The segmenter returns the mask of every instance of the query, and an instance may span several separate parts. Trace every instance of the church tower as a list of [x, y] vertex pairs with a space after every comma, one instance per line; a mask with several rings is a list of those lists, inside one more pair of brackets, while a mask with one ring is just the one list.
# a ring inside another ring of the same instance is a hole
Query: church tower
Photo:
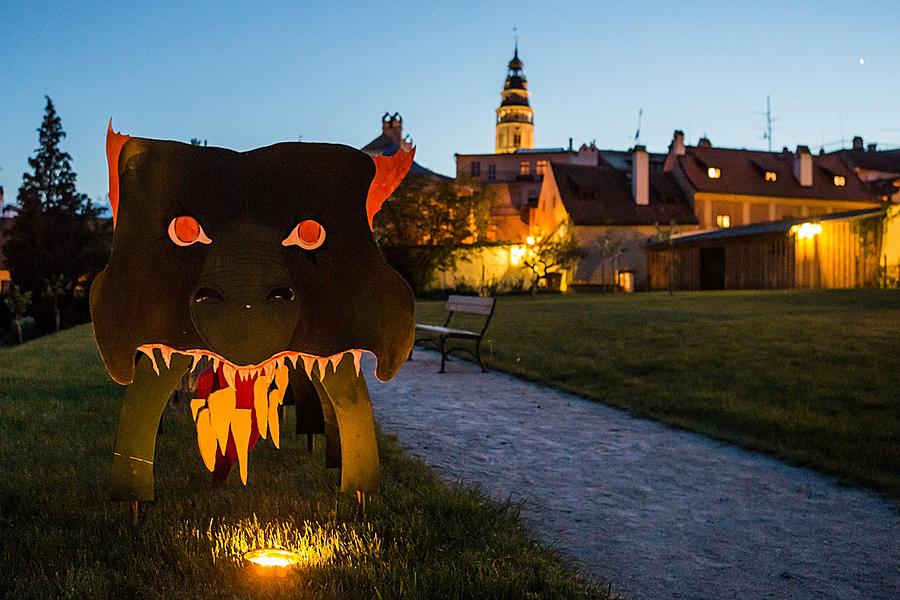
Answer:
[[520, 148], [534, 148], [533, 111], [529, 104], [526, 78], [523, 69], [523, 62], [519, 59], [516, 45], [513, 58], [508, 65], [508, 72], [501, 95], [501, 103], [496, 112], [496, 138], [495, 149], [496, 153], [511, 153]]

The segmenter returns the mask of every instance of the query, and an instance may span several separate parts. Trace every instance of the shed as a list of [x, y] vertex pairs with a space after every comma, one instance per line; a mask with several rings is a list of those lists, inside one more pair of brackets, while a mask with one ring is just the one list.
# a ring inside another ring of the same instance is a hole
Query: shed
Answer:
[[647, 253], [650, 288], [654, 290], [718, 290], [820, 288], [847, 288], [879, 285], [885, 210], [878, 208], [830, 214], [814, 218], [792, 219], [685, 235], [647, 245]]

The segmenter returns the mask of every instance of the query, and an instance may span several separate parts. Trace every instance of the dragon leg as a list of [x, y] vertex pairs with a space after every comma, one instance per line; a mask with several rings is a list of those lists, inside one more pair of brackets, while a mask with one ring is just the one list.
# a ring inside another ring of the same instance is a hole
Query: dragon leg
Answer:
[[158, 374], [154, 371], [153, 361], [141, 353], [137, 364], [133, 383], [127, 386], [119, 418], [112, 464], [110, 486], [110, 496], [112, 500], [129, 501], [152, 501], [154, 497], [153, 465], [158, 427], [162, 413], [173, 391], [178, 387], [182, 377], [190, 367], [191, 358], [181, 355], [172, 356], [170, 368], [163, 367]]
[[[358, 376], [352, 359], [348, 356], [338, 364], [333, 372], [328, 372], [321, 380], [311, 379], [322, 401], [326, 434], [326, 461], [331, 456], [333, 461], [334, 447], [328, 452], [334, 437], [339, 437], [339, 456], [341, 472], [341, 492], [363, 492], [376, 489], [380, 479], [380, 469], [372, 406], [364, 377]], [[335, 423], [337, 427], [337, 436], [332, 434]]]

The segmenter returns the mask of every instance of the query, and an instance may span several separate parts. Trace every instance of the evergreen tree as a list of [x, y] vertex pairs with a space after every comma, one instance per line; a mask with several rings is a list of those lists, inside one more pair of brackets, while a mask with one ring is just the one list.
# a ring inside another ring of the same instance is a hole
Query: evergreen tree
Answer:
[[[76, 190], [76, 174], [71, 167], [71, 156], [60, 148], [60, 143], [65, 136], [60, 119], [51, 100], [47, 96], [44, 119], [39, 129], [39, 145], [33, 157], [27, 160], [32, 172], [23, 174], [23, 181], [17, 196], [18, 211], [3, 250], [8, 262], [12, 280], [24, 290], [32, 292], [36, 299], [44, 290], [46, 280], [62, 277], [70, 281], [78, 281], [81, 276], [101, 270], [108, 256], [108, 228], [97, 220], [103, 210], [93, 205], [86, 195]], [[46, 330], [53, 323], [52, 300], [44, 297], [41, 307], [36, 302], [34, 313]]]

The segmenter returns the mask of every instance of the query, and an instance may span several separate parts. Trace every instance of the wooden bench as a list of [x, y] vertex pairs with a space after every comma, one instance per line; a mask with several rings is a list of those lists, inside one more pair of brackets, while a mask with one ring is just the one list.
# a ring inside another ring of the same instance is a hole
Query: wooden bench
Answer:
[[[480, 349], [481, 341], [493, 315], [496, 299], [492, 297], [484, 297], [451, 295], [446, 303], [447, 316], [442, 326], [416, 323], [416, 330], [425, 332], [433, 335], [420, 339], [415, 339], [417, 343], [423, 342], [433, 344], [442, 354], [440, 373], [444, 373], [447, 355], [454, 353], [467, 353], [479, 362], [483, 372], [487, 371], [481, 358]], [[456, 313], [480, 315], [485, 317], [480, 332], [450, 327], [451, 320]], [[447, 347], [447, 339], [458, 339], [471, 340], [475, 342], [475, 351], [462, 347]]]

